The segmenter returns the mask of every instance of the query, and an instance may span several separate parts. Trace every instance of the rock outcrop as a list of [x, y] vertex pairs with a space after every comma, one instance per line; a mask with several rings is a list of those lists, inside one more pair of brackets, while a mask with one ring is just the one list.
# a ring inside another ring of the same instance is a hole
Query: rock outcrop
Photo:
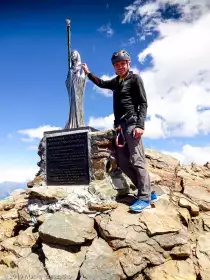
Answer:
[[[100, 180], [96, 180], [87, 187], [79, 186], [74, 188], [62, 187], [46, 187], [40, 178], [26, 190], [21, 190], [11, 193], [10, 197], [0, 201], [0, 279], [33, 279], [110, 280], [130, 279], [141, 280], [170, 280], [174, 279], [193, 280], [210, 280], [210, 170], [208, 165], [203, 166], [195, 165], [181, 166], [177, 160], [153, 150], [146, 150], [147, 162], [154, 188], [159, 195], [159, 200], [149, 209], [137, 214], [131, 213], [128, 206], [134, 198], [135, 191], [133, 187], [130, 191], [130, 195], [123, 199], [118, 197], [118, 190], [115, 186], [113, 177], [104, 173], [105, 167], [96, 156], [94, 159], [96, 168], [95, 172]], [[121, 173], [118, 178], [126, 190], [131, 182]]]

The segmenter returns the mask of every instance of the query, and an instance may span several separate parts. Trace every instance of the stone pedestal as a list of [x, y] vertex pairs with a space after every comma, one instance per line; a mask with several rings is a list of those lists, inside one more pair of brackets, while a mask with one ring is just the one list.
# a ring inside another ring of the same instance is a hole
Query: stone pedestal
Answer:
[[112, 130], [98, 131], [90, 127], [82, 127], [78, 129], [68, 129], [45, 132], [43, 138], [40, 143], [38, 153], [41, 159], [38, 165], [40, 168], [38, 174], [47, 185], [89, 185], [91, 181], [98, 180], [102, 180], [106, 178], [108, 170], [110, 169], [110, 156], [113, 151], [113, 141], [114, 135]]
[[114, 151], [113, 143], [114, 139], [114, 135], [112, 130], [107, 130], [105, 131], [100, 131], [92, 132], [90, 133], [91, 151], [90, 157], [91, 159], [92, 179], [95, 180], [100, 180], [104, 179], [107, 175], [107, 173], [109, 170], [111, 162], [111, 158], [110, 157], [111, 155]]

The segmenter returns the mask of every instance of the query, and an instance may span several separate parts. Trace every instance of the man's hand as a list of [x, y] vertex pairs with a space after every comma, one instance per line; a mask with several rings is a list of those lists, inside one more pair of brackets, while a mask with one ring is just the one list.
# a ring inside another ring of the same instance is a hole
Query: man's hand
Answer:
[[139, 128], [135, 128], [133, 131], [133, 137], [135, 138], [139, 138], [143, 135], [144, 131], [143, 129]]
[[86, 63], [84, 63], [83, 62], [82, 67], [86, 75], [90, 73], [90, 72]]

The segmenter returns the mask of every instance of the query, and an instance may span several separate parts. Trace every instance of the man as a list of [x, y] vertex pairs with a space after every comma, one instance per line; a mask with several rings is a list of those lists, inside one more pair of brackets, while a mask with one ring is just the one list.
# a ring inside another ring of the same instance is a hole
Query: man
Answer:
[[147, 109], [147, 101], [146, 94], [142, 80], [140, 76], [130, 71], [130, 55], [124, 50], [118, 51], [113, 54], [111, 60], [117, 75], [115, 78], [105, 81], [97, 77], [90, 72], [85, 62], [82, 66], [89, 79], [99, 87], [109, 89], [113, 91], [113, 107], [115, 120], [114, 121], [114, 125], [116, 130], [125, 141], [124, 145], [117, 145], [116, 149], [118, 164], [121, 169], [131, 180], [138, 189], [137, 200], [130, 206], [130, 210], [137, 212], [140, 212], [145, 209], [150, 207], [150, 200], [157, 200], [156, 194], [151, 192], [150, 176], [146, 169], [145, 157], [143, 144], [141, 138], [144, 132]]

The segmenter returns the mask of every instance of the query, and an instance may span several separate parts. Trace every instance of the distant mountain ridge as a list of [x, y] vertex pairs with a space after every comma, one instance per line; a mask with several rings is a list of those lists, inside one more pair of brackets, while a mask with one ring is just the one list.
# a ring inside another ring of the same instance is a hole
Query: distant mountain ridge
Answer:
[[27, 182], [14, 182], [6, 181], [1, 183], [0, 184], [0, 199], [2, 199], [10, 195], [11, 192], [16, 189], [26, 189], [27, 185]]

